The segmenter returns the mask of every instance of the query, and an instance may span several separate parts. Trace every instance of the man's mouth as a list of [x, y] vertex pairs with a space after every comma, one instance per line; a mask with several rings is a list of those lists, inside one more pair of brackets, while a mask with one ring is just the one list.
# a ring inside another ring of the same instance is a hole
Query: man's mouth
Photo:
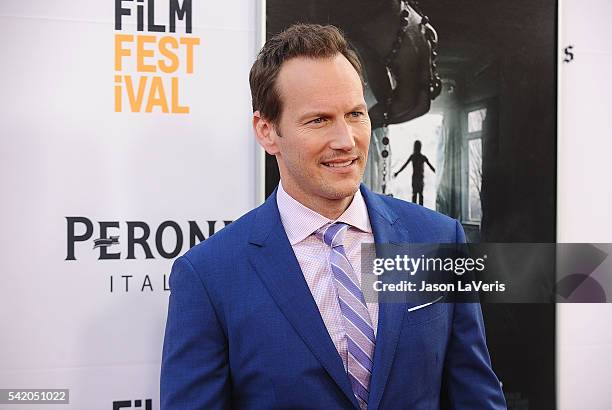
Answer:
[[322, 162], [323, 165], [332, 168], [345, 168], [350, 166], [355, 162], [357, 161], [357, 158], [353, 158], [355, 159], [337, 160], [326, 162]]

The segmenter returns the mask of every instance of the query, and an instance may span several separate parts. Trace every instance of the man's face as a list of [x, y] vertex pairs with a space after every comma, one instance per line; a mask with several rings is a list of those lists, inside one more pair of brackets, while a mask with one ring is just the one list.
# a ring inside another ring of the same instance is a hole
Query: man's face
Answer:
[[361, 82], [357, 72], [343, 55], [339, 54], [334, 57], [323, 59], [295, 58], [283, 63], [276, 84], [282, 103], [282, 112], [276, 127], [271, 127], [270, 138], [273, 143], [265, 149], [277, 157], [283, 185], [286, 191], [303, 204], [324, 205], [326, 201], [350, 198], [359, 187], [367, 159], [371, 128]]

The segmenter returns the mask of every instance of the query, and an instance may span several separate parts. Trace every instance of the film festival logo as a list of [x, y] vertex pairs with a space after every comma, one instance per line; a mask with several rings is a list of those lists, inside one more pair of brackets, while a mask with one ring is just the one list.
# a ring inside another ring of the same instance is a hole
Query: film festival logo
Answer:
[[[168, 0], [167, 24], [157, 24], [160, 12], [156, 13], [156, 0], [115, 0], [114, 68], [115, 72], [114, 100], [115, 112], [150, 113], [154, 110], [168, 114], [188, 114], [191, 108], [181, 102], [180, 95], [181, 75], [192, 75], [194, 71], [194, 55], [196, 47], [200, 45], [200, 38], [192, 36], [192, 0]], [[183, 21], [185, 34], [177, 37], [177, 21]], [[136, 26], [136, 33], [133, 33], [134, 22]], [[126, 31], [126, 26], [133, 28]]]
[[[187, 226], [171, 220], [164, 221], [155, 227], [144, 221], [95, 221], [83, 216], [66, 217], [67, 227], [67, 242], [66, 261], [76, 261], [87, 252], [96, 251], [98, 261], [121, 260], [146, 260], [163, 259], [170, 260], [176, 258], [184, 249], [185, 245], [192, 247], [207, 238], [204, 233], [206, 229], [195, 221], [187, 221]], [[160, 275], [154, 275], [138, 273], [131, 274], [123, 272], [108, 274], [108, 289], [111, 293], [115, 292], [146, 291], [152, 292], [156, 290], [169, 291], [167, 272]], [[214, 235], [219, 225], [217, 220], [208, 220], [205, 225], [208, 229], [208, 237]], [[223, 227], [228, 225], [233, 221], [223, 220]]]

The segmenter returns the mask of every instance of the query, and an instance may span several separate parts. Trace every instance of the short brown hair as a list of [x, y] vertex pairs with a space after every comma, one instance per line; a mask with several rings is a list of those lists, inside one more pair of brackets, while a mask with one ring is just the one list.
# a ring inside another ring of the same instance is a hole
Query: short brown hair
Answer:
[[282, 103], [279, 92], [276, 86], [276, 79], [284, 62], [296, 57], [325, 58], [333, 57], [338, 54], [345, 56], [357, 72], [363, 84], [362, 66], [355, 52], [349, 48], [348, 42], [341, 31], [336, 27], [331, 25], [305, 24], [296, 24], [275, 35], [266, 42], [259, 54], [251, 69], [249, 78], [252, 100], [253, 112], [260, 111], [261, 115], [276, 125], [282, 111]]

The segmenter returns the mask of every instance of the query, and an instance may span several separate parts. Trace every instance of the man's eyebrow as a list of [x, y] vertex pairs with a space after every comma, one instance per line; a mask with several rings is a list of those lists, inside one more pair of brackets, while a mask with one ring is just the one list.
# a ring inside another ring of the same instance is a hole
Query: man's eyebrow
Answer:
[[300, 116], [298, 120], [302, 121], [308, 118], [312, 118], [325, 117], [329, 116], [330, 114], [320, 110], [315, 110], [313, 111], [309, 111]]
[[350, 110], [350, 112], [357, 111], [367, 111], [367, 107], [366, 104], [362, 103], [360, 103], [356, 105]]
[[[312, 110], [305, 113], [298, 118], [298, 121], [303, 121], [309, 118], [327, 117], [331, 114], [322, 110]], [[367, 106], [363, 103], [358, 103], [350, 109], [349, 108], [348, 112], [361, 111], [367, 111]]]

